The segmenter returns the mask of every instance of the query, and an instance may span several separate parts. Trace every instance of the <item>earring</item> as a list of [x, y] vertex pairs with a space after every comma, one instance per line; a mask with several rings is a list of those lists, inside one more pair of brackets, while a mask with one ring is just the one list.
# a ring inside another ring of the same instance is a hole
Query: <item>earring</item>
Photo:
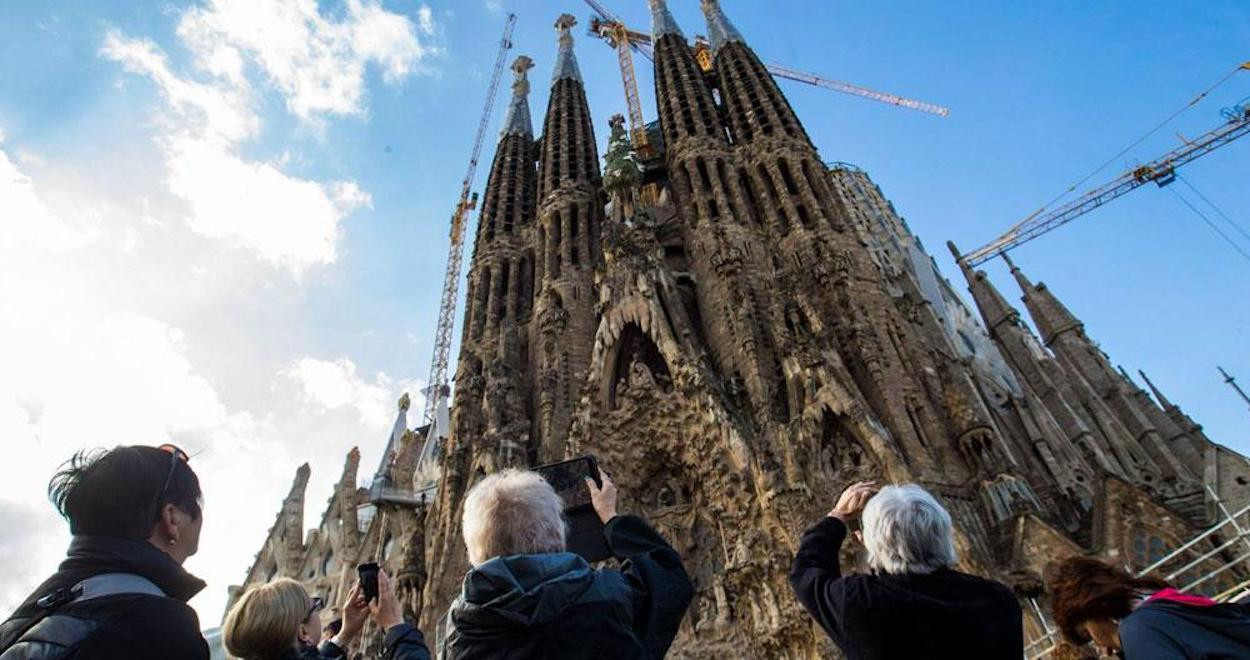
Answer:
[[171, 546], [176, 545], [176, 539], [172, 538], [168, 539], [168, 544]]

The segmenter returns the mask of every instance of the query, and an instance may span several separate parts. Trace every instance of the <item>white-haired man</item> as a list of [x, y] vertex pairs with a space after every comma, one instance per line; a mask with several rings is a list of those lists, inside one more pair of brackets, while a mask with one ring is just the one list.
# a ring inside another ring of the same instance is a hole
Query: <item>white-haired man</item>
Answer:
[[[799, 600], [850, 660], [973, 658], [979, 660], [1020, 659], [1023, 652], [1021, 609], [1011, 590], [998, 582], [954, 571], [956, 558], [950, 514], [927, 492], [915, 484], [877, 488], [873, 482], [859, 482], [845, 489], [831, 513], [804, 534], [789, 578]], [[843, 575], [839, 565], [839, 552], [851, 524], [862, 515], [862, 538], [872, 573]]]
[[605, 539], [614, 556], [623, 562], [620, 570], [595, 570], [581, 556], [565, 551], [565, 523], [562, 515], [563, 503], [549, 483], [533, 472], [511, 469], [488, 475], [466, 495], [462, 525], [471, 568], [464, 578], [462, 593], [451, 605], [449, 629], [442, 659], [521, 659], [624, 660], [663, 658], [693, 596], [693, 586], [676, 551], [640, 518], [617, 514], [617, 489], [605, 473], [601, 489], [587, 478], [593, 507], [604, 524]]

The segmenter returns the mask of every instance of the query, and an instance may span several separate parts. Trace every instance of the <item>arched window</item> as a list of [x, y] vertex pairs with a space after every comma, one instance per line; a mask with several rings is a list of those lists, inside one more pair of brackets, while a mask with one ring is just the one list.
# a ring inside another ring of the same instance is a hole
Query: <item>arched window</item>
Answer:
[[323, 559], [321, 569], [322, 567], [322, 574], [326, 576], [330, 576], [337, 572], [338, 568], [338, 561], [332, 549], [327, 551], [327, 553]]

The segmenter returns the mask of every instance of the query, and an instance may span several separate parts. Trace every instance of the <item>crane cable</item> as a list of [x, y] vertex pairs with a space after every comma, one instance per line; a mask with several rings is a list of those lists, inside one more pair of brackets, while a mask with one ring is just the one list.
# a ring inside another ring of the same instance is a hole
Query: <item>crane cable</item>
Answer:
[[1203, 213], [1176, 190], [1169, 187], [1168, 189], [1186, 206], [1245, 259], [1250, 263], [1250, 252], [1248, 252], [1235, 242]]
[[1190, 182], [1178, 174], [1176, 178], [1180, 181], [1209, 206], [1219, 215], [1236, 231], [1244, 238], [1250, 242], [1250, 234], [1238, 223], [1222, 211], [1222, 209], [1200, 191]]
[[1250, 70], [1250, 62], [1246, 62], [1235, 67], [1215, 83], [1200, 93], [1185, 105], [1170, 115], [1139, 138], [1131, 143], [1109, 158], [1080, 180], [1072, 184], [1064, 191], [1044, 204], [1011, 229], [1008, 233], [1016, 230], [1045, 211], [1059, 200], [1071, 193], [1104, 170], [1110, 165], [1157, 132], [1166, 125], [1197, 104], [1241, 70]]

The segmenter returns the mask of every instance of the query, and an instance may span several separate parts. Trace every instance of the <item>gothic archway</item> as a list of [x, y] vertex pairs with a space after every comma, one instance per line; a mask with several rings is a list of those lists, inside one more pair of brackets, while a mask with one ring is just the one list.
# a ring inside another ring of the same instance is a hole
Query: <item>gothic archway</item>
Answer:
[[607, 379], [605, 384], [607, 409], [614, 410], [620, 406], [619, 397], [627, 391], [645, 389], [664, 394], [670, 393], [673, 388], [672, 375], [667, 363], [655, 342], [637, 323], [630, 322], [623, 327], [609, 363], [605, 365], [604, 373]]

